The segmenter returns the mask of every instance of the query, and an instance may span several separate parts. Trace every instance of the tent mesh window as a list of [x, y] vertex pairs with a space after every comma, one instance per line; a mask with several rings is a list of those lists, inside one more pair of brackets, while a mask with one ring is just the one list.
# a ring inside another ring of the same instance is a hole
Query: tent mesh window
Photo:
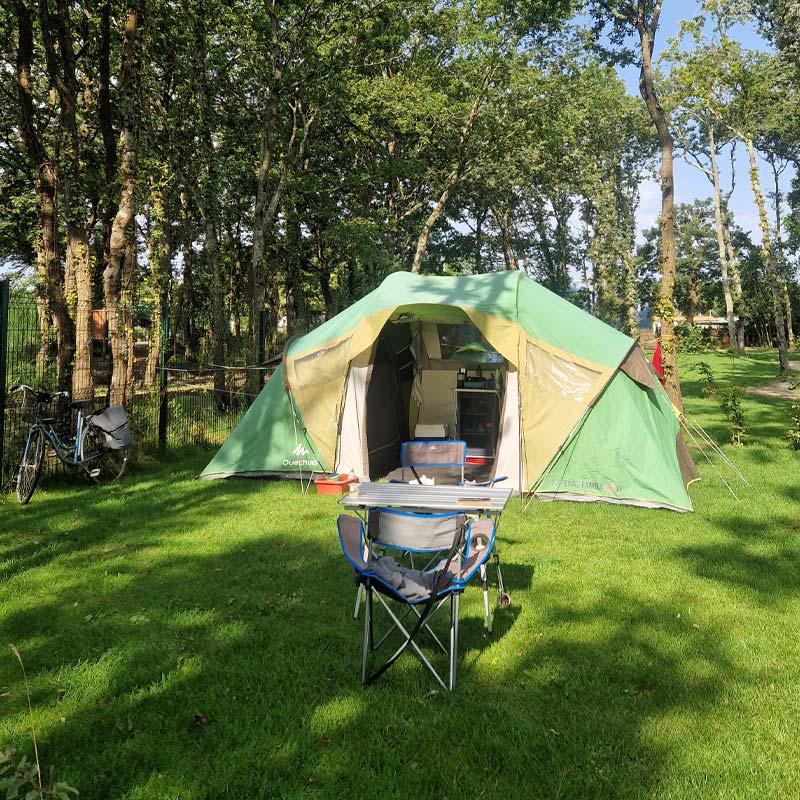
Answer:
[[345, 372], [349, 354], [350, 336], [348, 338], [329, 347], [319, 349], [308, 355], [297, 359], [293, 365], [298, 387], [312, 386], [326, 383], [332, 380], [340, 378]]
[[593, 385], [601, 373], [563, 358], [544, 350], [529, 342], [527, 346], [527, 353], [525, 375], [526, 380], [532, 384], [535, 390], [562, 397], [578, 402], [584, 402], [588, 400]]

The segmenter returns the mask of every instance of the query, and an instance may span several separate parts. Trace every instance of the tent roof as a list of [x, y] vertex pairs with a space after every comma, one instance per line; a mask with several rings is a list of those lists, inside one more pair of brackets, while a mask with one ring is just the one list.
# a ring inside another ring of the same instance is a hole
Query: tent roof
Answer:
[[617, 368], [633, 344], [633, 340], [548, 290], [519, 271], [505, 271], [473, 276], [429, 276], [400, 272], [391, 273], [379, 287], [311, 332], [292, 341], [287, 352], [293, 357], [316, 349], [325, 343], [345, 336], [367, 317], [391, 309], [391, 318], [395, 319], [407, 314], [425, 320], [444, 322], [466, 321], [466, 317], [455, 309], [467, 309], [520, 324], [531, 338], [606, 367]]

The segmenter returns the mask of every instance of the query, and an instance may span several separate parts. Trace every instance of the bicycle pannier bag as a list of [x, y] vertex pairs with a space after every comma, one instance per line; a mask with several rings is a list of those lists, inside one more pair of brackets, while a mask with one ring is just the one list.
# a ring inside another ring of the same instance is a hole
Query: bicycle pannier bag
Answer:
[[91, 417], [91, 424], [104, 432], [104, 445], [110, 449], [120, 449], [133, 446], [134, 442], [130, 429], [128, 418], [124, 408], [120, 405], [111, 405], [102, 412]]

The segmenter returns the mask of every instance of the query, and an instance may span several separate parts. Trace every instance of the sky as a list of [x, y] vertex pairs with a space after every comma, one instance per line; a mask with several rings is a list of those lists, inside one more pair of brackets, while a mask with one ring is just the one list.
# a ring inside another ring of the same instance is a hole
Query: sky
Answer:
[[[749, 164], [744, 146], [739, 145], [737, 149], [735, 190], [731, 198], [730, 208], [738, 225], [760, 237], [759, 224], [748, 174]], [[656, 60], [666, 47], [669, 38], [676, 34], [681, 20], [691, 18], [700, 13], [700, 4], [694, 0], [665, 0], [659, 24], [654, 53]], [[674, 169], [676, 203], [692, 202], [695, 198], [713, 198], [712, 187], [706, 176], [680, 158], [675, 158]], [[661, 208], [661, 192], [659, 183], [654, 179], [644, 182], [640, 187], [640, 205], [637, 216], [637, 228], [640, 239], [642, 231], [656, 224]], [[737, 27], [732, 31], [738, 41], [745, 47], [753, 49], [769, 49], [767, 42], [759, 36], [754, 25]], [[638, 82], [639, 68], [629, 67], [619, 71], [630, 93], [639, 96]], [[772, 169], [762, 160], [760, 166], [762, 191], [766, 194], [774, 189]], [[729, 158], [726, 152], [720, 163], [723, 190], [730, 186]], [[781, 178], [782, 193], [787, 192], [793, 173], [791, 169], [787, 169]], [[770, 222], [774, 225], [774, 215], [770, 212]]]

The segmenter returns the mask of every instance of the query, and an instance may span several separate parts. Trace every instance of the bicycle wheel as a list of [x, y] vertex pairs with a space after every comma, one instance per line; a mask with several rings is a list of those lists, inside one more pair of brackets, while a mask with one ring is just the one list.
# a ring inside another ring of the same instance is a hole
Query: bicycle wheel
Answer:
[[81, 465], [91, 479], [97, 484], [109, 483], [119, 480], [124, 473], [127, 465], [128, 448], [110, 449], [105, 446], [105, 437], [104, 433], [88, 423], [82, 432], [79, 450], [79, 457]]
[[16, 495], [20, 505], [28, 503], [37, 485], [41, 472], [44, 454], [45, 438], [41, 429], [37, 427], [30, 431], [25, 451], [18, 469], [16, 484]]

